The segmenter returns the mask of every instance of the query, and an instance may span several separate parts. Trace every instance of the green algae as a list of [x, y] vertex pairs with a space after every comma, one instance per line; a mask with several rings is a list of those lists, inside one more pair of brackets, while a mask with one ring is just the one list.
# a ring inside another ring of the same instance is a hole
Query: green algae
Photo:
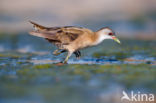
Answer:
[[3, 54], [5, 53], [1, 54], [0, 53], [0, 57], [4, 57], [15, 58], [16, 59], [22, 57], [20, 55], [8, 53], [9, 54]]
[[33, 69], [44, 69], [53, 68], [53, 65], [51, 64], [44, 64], [40, 65], [37, 65], [33, 66]]
[[13, 68], [14, 67], [7, 67], [3, 66], [3, 68], [4, 69], [0, 69], [0, 73], [2, 70], [8, 72], [17, 72], [14, 74], [0, 74], [0, 82], [1, 84], [0, 89], [1, 93], [3, 93], [2, 97], [8, 98], [13, 97], [24, 97], [33, 94], [33, 93], [42, 94], [42, 96], [48, 99], [53, 98], [54, 101], [57, 95], [58, 96], [62, 98], [65, 97], [63, 96], [68, 97], [71, 93], [74, 95], [78, 93], [82, 94], [83, 93], [81, 89], [84, 88], [85, 91], [89, 89], [89, 91], [93, 91], [97, 89], [93, 88], [87, 83], [93, 80], [99, 81], [101, 83], [94, 86], [99, 90], [107, 90], [107, 88], [113, 84], [118, 84], [124, 87], [128, 90], [132, 90], [142, 88], [144, 88], [149, 91], [156, 91], [155, 79], [156, 71], [155, 66], [147, 64], [125, 64], [117, 65], [113, 64], [105, 65], [85, 65], [73, 64], [69, 65], [67, 64], [62, 66], [58, 66], [54, 64], [42, 64], [32, 65], [34, 64], [25, 65], [21, 64], [19, 67], [19, 65]]

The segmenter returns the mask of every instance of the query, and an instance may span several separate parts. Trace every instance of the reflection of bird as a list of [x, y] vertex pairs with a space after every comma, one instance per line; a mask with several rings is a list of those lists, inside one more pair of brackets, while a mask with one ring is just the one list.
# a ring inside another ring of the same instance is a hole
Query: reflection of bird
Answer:
[[50, 42], [56, 45], [59, 49], [54, 51], [53, 54], [58, 55], [62, 53], [67, 51], [68, 53], [68, 54], [65, 60], [64, 59], [64, 63], [68, 63], [67, 62], [69, 58], [72, 54], [73, 53], [75, 54], [78, 59], [81, 55], [80, 51], [79, 50], [86, 47], [97, 45], [103, 41], [105, 39], [112, 39], [119, 43], [121, 42], [115, 37], [115, 36], [114, 32], [109, 28], [103, 28], [95, 32], [92, 31], [88, 29], [84, 28], [71, 26], [57, 27], [45, 27], [31, 21], [29, 22], [33, 24], [35, 30], [29, 33], [32, 35], [44, 38], [48, 40]]
[[123, 97], [120, 99], [122, 100], [126, 99], [130, 101], [130, 99], [125, 91], [123, 91]]

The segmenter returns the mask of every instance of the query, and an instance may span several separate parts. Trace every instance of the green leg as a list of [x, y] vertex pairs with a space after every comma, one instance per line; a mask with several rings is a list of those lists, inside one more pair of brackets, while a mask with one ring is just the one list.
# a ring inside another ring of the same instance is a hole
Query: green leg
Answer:
[[66, 64], [67, 64], [67, 62], [69, 58], [72, 54], [71, 52], [68, 52], [68, 54], [63, 63]]

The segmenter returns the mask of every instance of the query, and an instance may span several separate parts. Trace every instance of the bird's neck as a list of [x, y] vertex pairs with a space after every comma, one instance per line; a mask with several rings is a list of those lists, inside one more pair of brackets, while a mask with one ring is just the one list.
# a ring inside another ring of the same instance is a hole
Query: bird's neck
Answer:
[[103, 40], [108, 39], [106, 37], [99, 33], [95, 33], [94, 37], [93, 38], [93, 45], [97, 45], [100, 44]]

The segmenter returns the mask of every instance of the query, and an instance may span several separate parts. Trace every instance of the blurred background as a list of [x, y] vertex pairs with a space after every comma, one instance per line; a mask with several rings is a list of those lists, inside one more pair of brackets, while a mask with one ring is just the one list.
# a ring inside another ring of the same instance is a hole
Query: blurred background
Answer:
[[31, 20], [47, 26], [61, 26], [70, 25], [86, 27], [94, 30], [98, 30], [100, 28], [108, 26], [114, 29], [118, 34], [118, 35], [125, 36], [130, 36], [128, 37], [136, 36], [140, 38], [153, 39], [156, 35], [156, 1], [154, 0], [99, 0], [94, 1], [86, 0], [33, 0], [29, 1], [23, 0], [12, 0], [14, 1], [6, 0], [1, 0], [0, 3], [0, 31], [3, 32], [21, 32], [29, 30], [31, 26], [28, 22], [28, 20]]
[[[0, 0], [0, 103], [121, 103], [122, 92], [125, 91], [130, 96], [132, 90], [136, 93], [150, 94], [148, 93], [156, 94], [156, 18], [156, 0]], [[32, 25], [27, 21], [31, 20], [42, 25], [51, 27], [54, 26], [78, 26], [88, 28], [95, 31], [103, 27], [109, 27], [113, 29], [120, 40], [122, 44], [120, 45], [111, 40], [106, 40], [98, 46], [85, 49], [81, 52], [82, 56], [78, 61], [73, 54], [67, 65], [59, 66], [55, 64], [63, 60], [67, 54], [62, 54], [58, 56], [51, 55], [56, 48], [42, 38], [35, 37], [27, 33], [32, 30]], [[140, 103], [153, 103], [147, 101], [139, 102]], [[130, 101], [122, 101], [125, 103]]]

